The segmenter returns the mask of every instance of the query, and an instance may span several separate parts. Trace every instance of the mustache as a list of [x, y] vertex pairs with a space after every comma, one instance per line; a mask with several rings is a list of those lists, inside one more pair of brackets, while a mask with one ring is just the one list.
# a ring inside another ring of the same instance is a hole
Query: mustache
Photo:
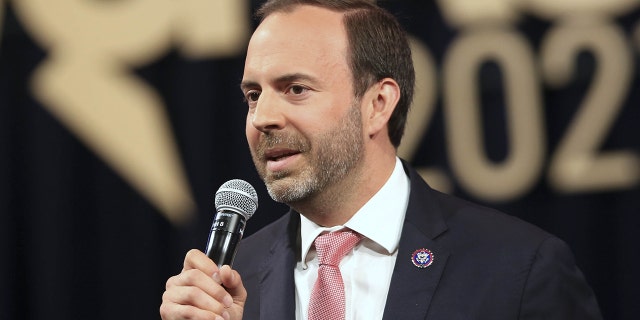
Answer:
[[266, 133], [262, 135], [258, 144], [257, 149], [257, 154], [264, 155], [267, 150], [275, 148], [284, 148], [294, 150], [300, 152], [304, 152], [309, 151], [311, 147], [309, 141], [303, 137], [298, 134], [288, 133], [284, 133], [280, 132], [276, 133], [270, 132], [272, 133]]

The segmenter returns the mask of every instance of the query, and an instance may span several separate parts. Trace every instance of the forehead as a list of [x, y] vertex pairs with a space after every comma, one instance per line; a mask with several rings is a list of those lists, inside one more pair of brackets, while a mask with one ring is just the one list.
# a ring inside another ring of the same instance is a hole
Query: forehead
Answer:
[[[304, 69], [329, 69], [328, 71], [338, 71], [347, 67], [347, 42], [346, 33], [342, 22], [343, 14], [322, 8], [305, 5], [295, 6], [294, 11], [286, 12], [277, 12], [266, 17], [253, 34], [248, 47], [245, 68], [245, 77], [248, 73], [271, 72], [304, 72]], [[290, 70], [299, 67], [303, 70]]]

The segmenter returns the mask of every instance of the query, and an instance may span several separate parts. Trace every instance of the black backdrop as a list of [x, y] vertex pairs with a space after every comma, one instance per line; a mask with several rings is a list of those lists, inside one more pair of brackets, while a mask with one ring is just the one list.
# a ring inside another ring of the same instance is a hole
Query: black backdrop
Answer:
[[[226, 179], [241, 178], [251, 182], [259, 192], [260, 208], [247, 226], [247, 235], [280, 216], [287, 208], [269, 199], [252, 166], [244, 137], [244, 117], [246, 110], [237, 86], [242, 74], [243, 54], [222, 58], [188, 58], [175, 48], [167, 51], [151, 62], [129, 70], [160, 94], [197, 208], [193, 219], [184, 224], [173, 224], [149, 201], [44, 107], [42, 100], [35, 97], [30, 83], [33, 72], [52, 53], [34, 40], [10, 3], [5, 5], [0, 51], [0, 319], [156, 319], [166, 279], [180, 270], [184, 253], [190, 248], [204, 246], [213, 213], [213, 193]], [[455, 177], [448, 155], [444, 108], [442, 70], [452, 43], [471, 31], [447, 21], [440, 4], [430, 1], [397, 0], [383, 3], [399, 16], [410, 33], [427, 47], [435, 62], [436, 86], [435, 111], [411, 161], [416, 166], [438, 166], [450, 179], [452, 193], [502, 210], [531, 222], [567, 241], [574, 251], [577, 261], [594, 289], [606, 319], [634, 319], [640, 311], [637, 301], [640, 297], [640, 251], [635, 237], [640, 230], [640, 193], [636, 171], [636, 184], [581, 192], [563, 193], [551, 188], [549, 178], [542, 173], [527, 191], [516, 197], [500, 201], [488, 199], [469, 191]], [[598, 58], [586, 50], [575, 58], [576, 68], [573, 81], [561, 90], [539, 81], [544, 113], [546, 151], [543, 172], [550, 167], [550, 158], [578, 112], [580, 104], [598, 71]], [[639, 71], [634, 29], [640, 21], [639, 9], [631, 7], [612, 17], [609, 23], [624, 32], [632, 60], [630, 91], [623, 96], [622, 106], [597, 151], [625, 150], [637, 156], [640, 151]], [[509, 138], [505, 122], [506, 78], [496, 64], [486, 63], [479, 70], [477, 84], [481, 94], [484, 147], [490, 160], [498, 162], [509, 153]], [[558, 21], [525, 12], [508, 27], [528, 42], [535, 57], [541, 54], [541, 43]], [[541, 70], [537, 59], [534, 70]]]

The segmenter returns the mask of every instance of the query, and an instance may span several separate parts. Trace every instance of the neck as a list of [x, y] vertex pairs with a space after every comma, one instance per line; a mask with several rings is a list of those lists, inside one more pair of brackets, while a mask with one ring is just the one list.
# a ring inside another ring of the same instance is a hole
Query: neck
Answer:
[[391, 154], [386, 157], [378, 157], [371, 161], [364, 160], [361, 165], [356, 167], [342, 180], [338, 181], [321, 192], [310, 197], [304, 200], [288, 204], [295, 210], [320, 226], [331, 227], [338, 225], [343, 225], [382, 188], [391, 175], [395, 166], [395, 154]]

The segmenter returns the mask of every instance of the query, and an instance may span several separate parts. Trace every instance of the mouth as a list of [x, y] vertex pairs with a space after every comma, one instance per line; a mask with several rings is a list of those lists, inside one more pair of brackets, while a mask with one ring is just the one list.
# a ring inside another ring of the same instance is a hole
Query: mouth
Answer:
[[264, 158], [266, 161], [267, 169], [272, 172], [284, 170], [293, 165], [293, 163], [297, 157], [302, 153], [298, 150], [283, 148], [277, 148], [268, 150], [264, 154]]
[[264, 158], [268, 161], [274, 161], [276, 162], [300, 153], [300, 151], [291, 149], [273, 149], [266, 152], [265, 151]]

